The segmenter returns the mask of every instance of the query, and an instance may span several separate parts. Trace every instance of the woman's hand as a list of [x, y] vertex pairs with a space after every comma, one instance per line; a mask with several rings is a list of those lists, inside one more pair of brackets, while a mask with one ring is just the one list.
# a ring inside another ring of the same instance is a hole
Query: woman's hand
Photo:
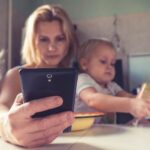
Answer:
[[13, 143], [14, 144], [26, 147], [34, 147], [50, 143], [51, 142], [60, 134], [64, 131], [63, 130], [71, 125], [74, 119], [74, 116], [72, 112], [65, 112], [54, 115], [46, 116], [48, 117], [38, 118], [31, 118], [31, 116], [37, 112], [40, 112], [49, 109], [55, 108], [61, 105], [62, 104], [62, 100], [61, 98], [56, 96], [44, 98], [41, 101], [40, 99], [25, 103], [23, 103], [23, 98], [22, 94], [19, 94], [16, 98], [14, 103], [8, 113], [4, 114], [2, 123], [2, 138], [9, 142]]

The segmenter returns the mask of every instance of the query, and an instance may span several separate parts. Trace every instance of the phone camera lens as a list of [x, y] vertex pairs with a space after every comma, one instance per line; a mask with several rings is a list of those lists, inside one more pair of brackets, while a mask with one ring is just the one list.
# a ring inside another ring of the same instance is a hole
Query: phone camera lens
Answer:
[[52, 78], [52, 74], [47, 74], [47, 78], [49, 79]]

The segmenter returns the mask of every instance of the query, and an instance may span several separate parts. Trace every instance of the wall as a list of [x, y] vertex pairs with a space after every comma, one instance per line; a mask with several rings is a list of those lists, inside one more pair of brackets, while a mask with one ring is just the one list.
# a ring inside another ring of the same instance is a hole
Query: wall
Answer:
[[4, 73], [5, 73], [7, 64], [6, 59], [7, 59], [6, 55], [8, 48], [7, 42], [8, 34], [8, 10], [7, 12], [8, 8], [8, 4], [7, 1], [0, 0], [0, 19], [1, 17], [0, 26], [0, 82], [2, 78]]
[[104, 16], [111, 16], [115, 14], [128, 14], [140, 12], [145, 12], [150, 11], [150, 1], [148, 0], [36, 0], [41, 2], [40, 4], [52, 3], [53, 4], [61, 4], [70, 15], [73, 20], [91, 19], [91, 18], [95, 17]]

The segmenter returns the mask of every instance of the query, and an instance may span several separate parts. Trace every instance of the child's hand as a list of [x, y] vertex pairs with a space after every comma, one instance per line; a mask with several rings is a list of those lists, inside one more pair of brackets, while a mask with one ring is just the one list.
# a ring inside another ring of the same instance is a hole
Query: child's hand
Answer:
[[131, 103], [131, 114], [135, 117], [139, 119], [141, 119], [145, 117], [150, 116], [150, 98], [149, 100], [140, 98], [136, 98], [132, 100]]

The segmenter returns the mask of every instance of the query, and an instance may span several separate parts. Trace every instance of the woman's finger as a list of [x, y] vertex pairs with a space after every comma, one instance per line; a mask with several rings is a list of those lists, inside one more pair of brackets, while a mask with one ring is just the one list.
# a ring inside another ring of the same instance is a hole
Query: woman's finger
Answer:
[[63, 101], [61, 97], [56, 96], [52, 96], [50, 97], [44, 98], [27, 102], [22, 105], [21, 105], [20, 109], [20, 113], [24, 114], [24, 115], [27, 119], [27, 116], [30, 117], [36, 113], [39, 112], [44, 111], [46, 110], [55, 108], [60, 106], [61, 104], [62, 106]]
[[51, 138], [52, 140], [53, 135], [60, 135], [63, 131], [63, 130], [64, 126], [66, 126], [67, 126], [67, 123], [64, 123], [66, 124], [62, 127], [62, 125], [61, 124], [53, 127], [46, 130], [40, 131], [41, 132], [36, 132], [28, 134], [27, 133], [23, 140], [27, 141], [26, 142], [26, 143], [30, 143], [30, 141], [37, 141], [45, 139], [47, 140]]
[[43, 118], [35, 119], [31, 120], [30, 125], [24, 127], [24, 132], [28, 133], [32, 133], [41, 131], [46, 130], [50, 128], [52, 129], [53, 127], [58, 126], [60, 125], [62, 129], [63, 129], [71, 125], [74, 119], [74, 114], [71, 112], [64, 112], [57, 114], [48, 116]]

